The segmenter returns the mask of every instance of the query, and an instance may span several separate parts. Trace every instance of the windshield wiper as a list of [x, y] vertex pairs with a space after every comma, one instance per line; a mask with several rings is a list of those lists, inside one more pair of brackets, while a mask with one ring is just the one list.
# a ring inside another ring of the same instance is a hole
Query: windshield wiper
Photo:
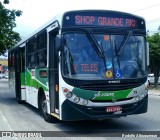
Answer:
[[102, 56], [101, 57], [103, 60], [106, 71], [107, 71], [107, 65], [106, 62], [107, 64], [106, 58], [104, 53], [104, 49], [101, 41], [100, 48], [101, 46]]
[[119, 69], [120, 69], [120, 56], [118, 55], [118, 51], [117, 46], [115, 42], [115, 41], [114, 39], [115, 50], [115, 54], [117, 61]]
[[125, 45], [132, 33], [132, 31], [129, 31], [128, 33], [124, 38], [118, 50], [117, 51], [117, 56], [119, 56]]
[[95, 38], [94, 37], [92, 31], [88, 30], [90, 29], [85, 29], [85, 30], [87, 33], [87, 35], [95, 50], [100, 57], [104, 57], [104, 53], [102, 49], [99, 45]]
[[119, 69], [120, 69], [120, 54], [123, 49], [125, 46], [125, 45], [132, 33], [132, 31], [129, 31], [127, 35], [126, 35], [122, 41], [122, 43], [120, 45], [119, 50], [116, 45], [115, 41], [114, 39], [115, 50], [115, 54], [117, 61]]
[[69, 75], [70, 76], [71, 76], [71, 72], [70, 59], [70, 51], [68, 46], [66, 42], [65, 46], [66, 45], [65, 49], [66, 47], [65, 51], [66, 61], [68, 69]]
[[106, 60], [103, 47], [102, 44], [100, 46], [93, 35], [92, 31], [88, 30], [90, 29], [85, 29], [89, 38], [93, 45], [93, 46], [99, 57], [103, 59], [104, 65], [107, 71]]

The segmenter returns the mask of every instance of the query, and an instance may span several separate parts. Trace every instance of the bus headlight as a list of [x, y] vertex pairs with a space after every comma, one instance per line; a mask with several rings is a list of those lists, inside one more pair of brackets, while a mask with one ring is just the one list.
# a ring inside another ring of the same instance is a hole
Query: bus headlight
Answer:
[[148, 89], [146, 88], [144, 92], [141, 93], [141, 98], [144, 98], [146, 94], [147, 96], [148, 92]]
[[145, 92], [145, 94], [148, 94], [148, 89], [146, 87]]
[[70, 92], [67, 88], [62, 88], [63, 90], [63, 92], [66, 97], [67, 98], [71, 98], [73, 94], [72, 94], [71, 90]]
[[67, 97], [65, 98], [71, 98], [72, 97], [72, 93], [71, 92], [67, 92], [65, 96]]
[[88, 104], [88, 100], [85, 100], [85, 98], [82, 102], [82, 104], [86, 106]]
[[135, 95], [135, 100], [138, 101], [140, 100], [140, 96], [138, 94], [136, 97]]
[[77, 103], [80, 101], [80, 98], [76, 96], [75, 98], [74, 96], [74, 102]]
[[145, 96], [145, 92], [141, 93], [141, 98], [144, 98]]

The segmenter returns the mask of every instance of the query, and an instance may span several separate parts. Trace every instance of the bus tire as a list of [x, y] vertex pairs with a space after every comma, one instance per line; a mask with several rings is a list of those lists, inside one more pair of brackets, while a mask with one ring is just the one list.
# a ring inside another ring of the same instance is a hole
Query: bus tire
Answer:
[[22, 104], [24, 102], [18, 98], [17, 99], [18, 104]]
[[20, 98], [20, 97], [16, 95], [16, 99], [18, 103], [18, 104], [22, 104], [23, 102]]
[[51, 115], [47, 113], [47, 101], [45, 95], [43, 94], [40, 100], [40, 106], [41, 114], [42, 114], [45, 121], [51, 123], [56, 119], [52, 118], [54, 117], [52, 116]]

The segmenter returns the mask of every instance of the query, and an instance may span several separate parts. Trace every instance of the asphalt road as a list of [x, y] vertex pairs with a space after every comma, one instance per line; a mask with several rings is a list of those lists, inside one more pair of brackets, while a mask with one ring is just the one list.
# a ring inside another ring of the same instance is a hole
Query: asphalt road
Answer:
[[148, 131], [152, 131], [151, 134], [154, 131], [160, 131], [160, 96], [150, 95], [149, 96], [148, 112], [144, 114], [139, 115], [135, 115], [124, 117], [117, 119], [111, 119], [100, 121], [85, 121], [71, 122], [67, 122], [59, 121], [55, 123], [49, 123], [45, 122], [37, 109], [26, 103], [22, 104], [18, 104], [16, 101], [15, 96], [9, 89], [8, 85], [8, 81], [5, 79], [0, 79], [0, 131], [49, 131], [56, 132], [62, 132], [55, 135], [59, 136], [63, 136], [67, 135], [68, 136], [64, 138], [66, 139], [70, 139], [67, 137], [72, 136], [73, 133], [68, 133], [71, 132], [75, 132], [79, 135], [85, 137], [85, 133], [88, 138], [87, 137], [88, 140], [90, 136], [92, 140], [97, 139], [94, 137], [101, 136], [99, 137], [104, 136], [105, 138], [106, 132], [109, 134], [113, 132], [124, 132], [143, 131], [147, 132]]

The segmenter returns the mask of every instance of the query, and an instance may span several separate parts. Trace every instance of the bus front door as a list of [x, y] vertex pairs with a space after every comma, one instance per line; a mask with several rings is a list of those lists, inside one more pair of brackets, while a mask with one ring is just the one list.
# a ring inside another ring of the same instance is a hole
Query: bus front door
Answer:
[[17, 102], [20, 103], [21, 99], [21, 81], [20, 77], [21, 79], [20, 74], [20, 50], [18, 49], [16, 50], [15, 51], [15, 90]]
[[51, 113], [55, 113], [59, 115], [59, 92], [58, 90], [59, 86], [58, 88], [59, 82], [59, 78], [58, 74], [59, 76], [58, 65], [58, 55], [55, 48], [57, 48], [53, 45], [55, 45], [55, 34], [56, 36], [55, 32], [50, 32], [49, 35], [49, 84], [50, 100], [51, 100], [50, 103]]
[[26, 97], [25, 90], [25, 53], [24, 55], [25, 51], [25, 47], [15, 50], [15, 58], [16, 56], [15, 63], [15, 84], [16, 98], [18, 103], [22, 103], [22, 101], [24, 101]]

